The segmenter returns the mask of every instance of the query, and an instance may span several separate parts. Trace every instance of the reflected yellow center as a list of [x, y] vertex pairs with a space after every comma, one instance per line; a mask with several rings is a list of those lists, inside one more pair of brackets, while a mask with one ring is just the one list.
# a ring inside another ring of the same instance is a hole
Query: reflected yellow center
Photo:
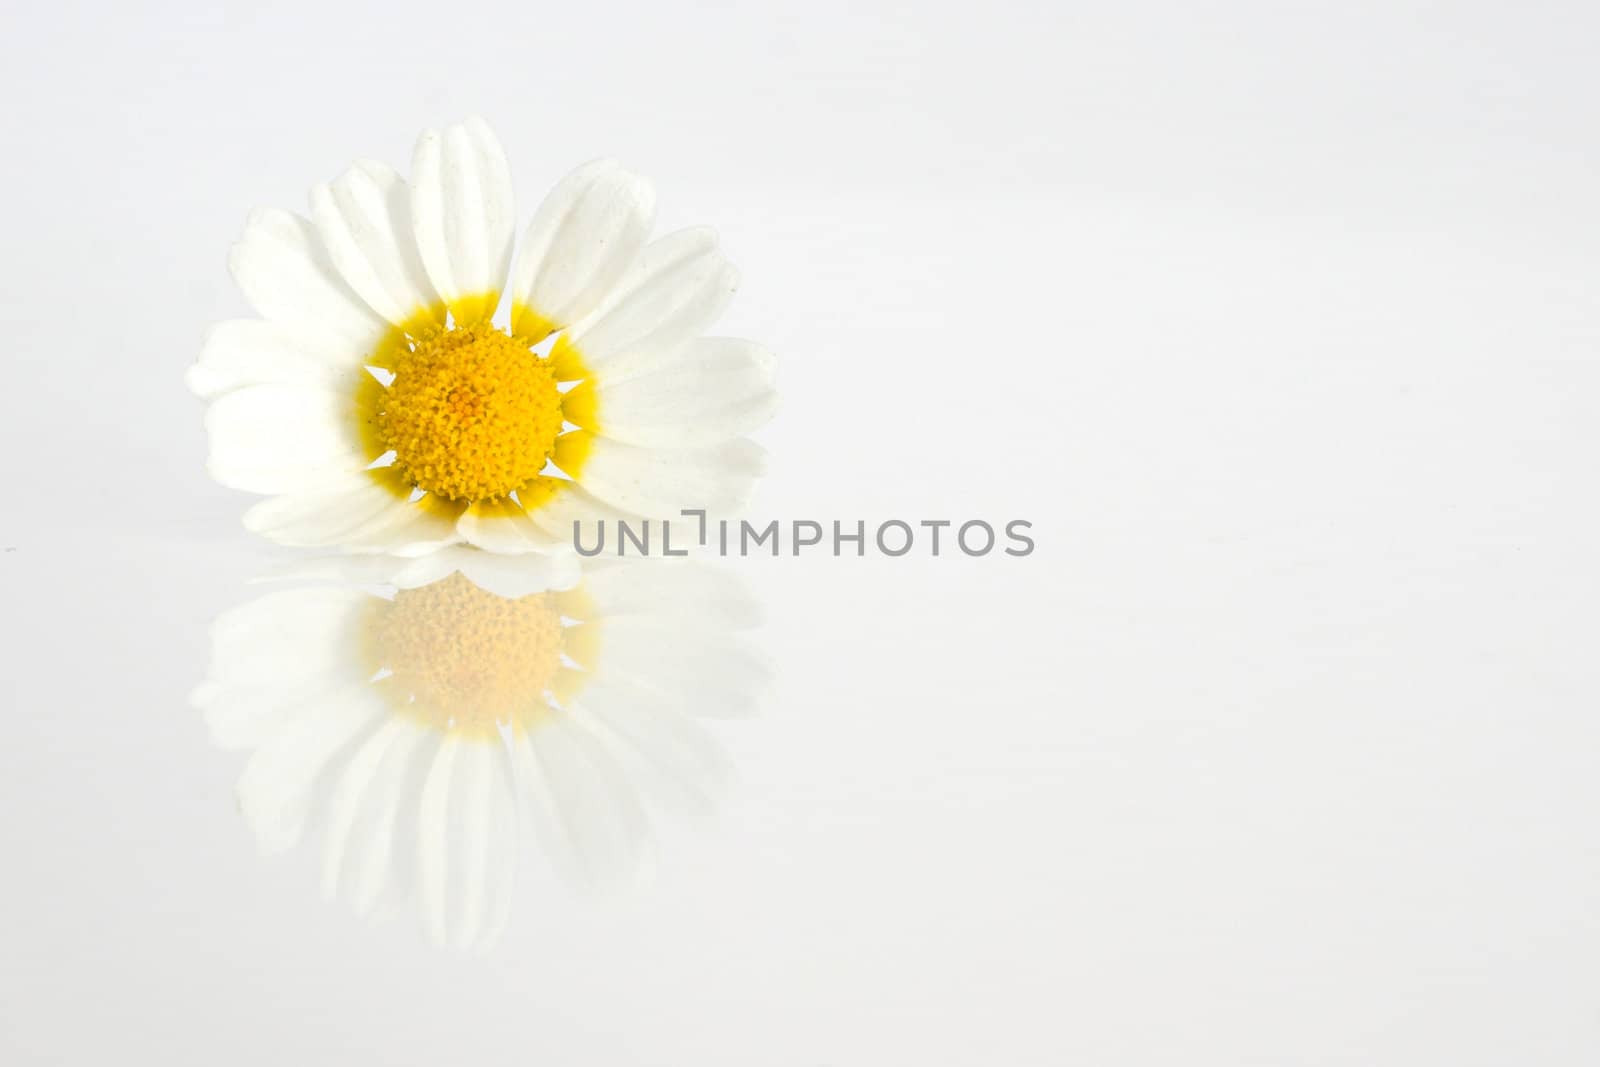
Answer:
[[551, 362], [534, 355], [525, 339], [512, 336], [486, 321], [421, 336], [394, 355], [388, 367], [395, 374], [372, 421], [378, 444], [386, 452], [392, 450], [395, 472], [412, 485], [445, 500], [471, 502], [501, 498], [536, 478], [553, 451], [563, 421], [561, 399]]
[[525, 724], [550, 708], [546, 695], [562, 666], [563, 630], [557, 595], [543, 593], [512, 600], [487, 592], [457, 573], [419, 589], [399, 591], [393, 600], [379, 603], [369, 625], [369, 653], [374, 671], [388, 671], [390, 676], [381, 683], [399, 710], [435, 728], [485, 733], [516, 723]]

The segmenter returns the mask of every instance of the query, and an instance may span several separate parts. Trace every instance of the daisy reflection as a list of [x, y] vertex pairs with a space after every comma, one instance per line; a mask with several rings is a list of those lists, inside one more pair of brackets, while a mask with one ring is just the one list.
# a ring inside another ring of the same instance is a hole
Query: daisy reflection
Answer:
[[729, 772], [724, 755], [700, 720], [748, 714], [766, 673], [736, 632], [755, 622], [754, 604], [732, 576], [692, 562], [653, 561], [579, 569], [572, 558], [504, 557], [457, 547], [422, 559], [351, 557], [299, 565], [291, 576], [337, 581], [277, 591], [223, 613], [212, 626], [211, 672], [193, 695], [219, 747], [251, 753], [237, 785], [240, 809], [265, 853], [286, 853], [321, 825], [323, 890], [373, 919], [416, 904], [432, 941], [458, 949], [486, 948], [507, 923], [525, 834], [559, 876], [586, 887], [626, 880], [638, 871], [650, 841], [648, 810], [707, 810]]

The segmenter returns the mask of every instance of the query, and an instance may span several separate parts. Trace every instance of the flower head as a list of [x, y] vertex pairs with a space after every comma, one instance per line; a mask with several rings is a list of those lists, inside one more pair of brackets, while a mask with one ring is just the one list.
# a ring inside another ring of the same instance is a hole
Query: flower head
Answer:
[[775, 404], [772, 357], [750, 341], [703, 336], [729, 303], [738, 281], [711, 230], [690, 228], [650, 242], [655, 197], [647, 181], [606, 160], [586, 164], [563, 179], [536, 211], [514, 256], [514, 199], [507, 157], [488, 126], [477, 118], [418, 139], [409, 181], [382, 163], [363, 161], [311, 192], [311, 218], [273, 209], [252, 215], [229, 263], [258, 318], [214, 326], [188, 383], [208, 401], [209, 469], [222, 484], [272, 496], [246, 513], [246, 526], [280, 542], [419, 555], [459, 541], [504, 554], [569, 545], [572, 522], [607, 517], [672, 517], [685, 507], [727, 512], [741, 505], [762, 469], [762, 452], [742, 436], [768, 420]]

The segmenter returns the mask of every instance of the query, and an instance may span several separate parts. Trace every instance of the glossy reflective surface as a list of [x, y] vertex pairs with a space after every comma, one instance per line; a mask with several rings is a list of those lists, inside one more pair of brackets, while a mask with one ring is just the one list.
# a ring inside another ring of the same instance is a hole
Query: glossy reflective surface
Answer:
[[[0, 347], [0, 1064], [394, 1064], [745, 1067], [1043, 1065], [1593, 1065], [1600, 1057], [1594, 998], [1600, 890], [1597, 681], [1600, 203], [1594, 12], [1491, 5], [1079, 4], [525, 7], [465, 4], [31, 5], [8, 14], [5, 329]], [[209, 321], [243, 312], [223, 261], [250, 204], [290, 203], [358, 155], [404, 160], [416, 129], [482, 110], [503, 129], [525, 205], [580, 158], [612, 154], [671, 188], [661, 227], [712, 217], [747, 281], [719, 331], [760, 338], [779, 356], [780, 416], [760, 437], [773, 461], [751, 510], [757, 520], [1031, 519], [1033, 555], [711, 559], [709, 584], [498, 568], [461, 579], [425, 566], [353, 574], [271, 552], [238, 529], [248, 499], [209, 482], [199, 405], [180, 385]]]

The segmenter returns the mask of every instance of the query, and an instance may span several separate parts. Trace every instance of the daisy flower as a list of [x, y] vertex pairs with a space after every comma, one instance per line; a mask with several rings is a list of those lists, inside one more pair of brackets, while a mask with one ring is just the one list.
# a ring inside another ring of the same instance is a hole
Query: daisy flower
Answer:
[[585, 888], [626, 881], [641, 868], [651, 839], [649, 810], [708, 811], [730, 769], [700, 720], [752, 711], [766, 671], [736, 633], [754, 623], [754, 604], [731, 576], [689, 561], [645, 561], [587, 568], [579, 581], [554, 556], [499, 556], [454, 546], [423, 560], [367, 555], [313, 563], [300, 573], [339, 582], [277, 591], [221, 614], [212, 627], [210, 676], [193, 693], [218, 747], [250, 752], [237, 787], [240, 810], [265, 854], [290, 851], [317, 822], [323, 829], [323, 889], [369, 919], [419, 907], [431, 941], [462, 950], [488, 948], [506, 927], [524, 844], [536, 846], [558, 876]]
[[585, 164], [562, 180], [536, 211], [513, 258], [515, 216], [511, 175], [502, 147], [485, 122], [474, 119], [418, 138], [409, 182], [383, 163], [362, 160], [310, 194], [310, 218], [277, 209], [254, 212], [230, 257], [230, 270], [259, 319], [226, 321], [212, 328], [187, 383], [210, 403], [206, 416], [210, 473], [226, 486], [272, 496], [246, 512], [246, 526], [279, 542], [418, 555], [461, 541], [498, 553], [519, 553], [570, 544], [574, 520], [676, 517], [684, 507], [724, 513], [738, 510], [762, 470], [762, 452], [742, 436], [768, 420], [774, 407], [772, 358], [751, 341], [704, 336], [730, 301], [738, 280], [711, 230], [694, 227], [650, 241], [655, 198], [649, 182], [608, 160]]

